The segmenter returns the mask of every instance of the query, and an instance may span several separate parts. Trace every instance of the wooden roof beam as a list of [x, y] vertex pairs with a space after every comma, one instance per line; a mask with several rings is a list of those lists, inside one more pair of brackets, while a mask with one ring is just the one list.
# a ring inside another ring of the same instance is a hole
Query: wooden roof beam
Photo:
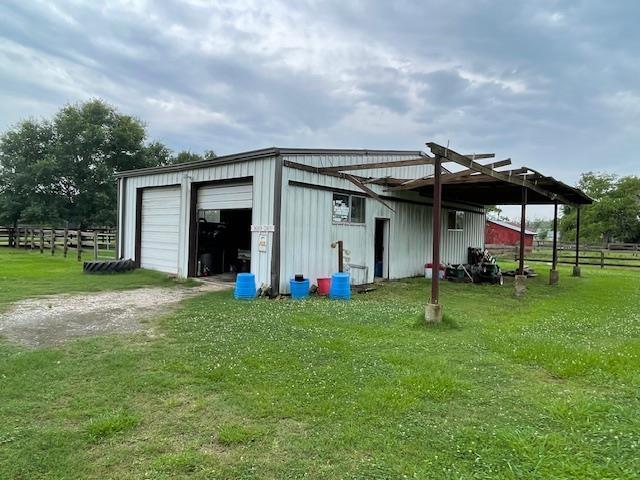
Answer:
[[[433, 185], [434, 180], [432, 176], [431, 176], [409, 181], [399, 186], [390, 188], [384, 191], [395, 191], [408, 190], [419, 187]], [[448, 173], [443, 173], [441, 176], [441, 180], [442, 184], [448, 184], [446, 183], [454, 182], [458, 179], [471, 176], [475, 171], [471, 169], [466, 169], [458, 172]], [[503, 160], [484, 165], [485, 167], [492, 168], [497, 168], [502, 166], [511, 165], [511, 159], [505, 159]]]
[[470, 159], [478, 160], [490, 158], [495, 158], [495, 153], [484, 153], [482, 154], [471, 154], [463, 155], [466, 157]]
[[367, 186], [360, 180], [353, 176], [348, 174], [344, 174], [346, 179], [355, 185], [363, 191], [370, 197], [378, 201], [384, 206], [390, 210], [395, 213], [395, 211], [393, 208], [383, 201], [381, 197]]
[[564, 197], [564, 196], [551, 192], [540, 187], [533, 182], [529, 181], [523, 176], [510, 176], [486, 167], [450, 149], [429, 141], [427, 144], [433, 154], [442, 157], [471, 169], [505, 182], [525, 187], [552, 200], [556, 200], [565, 204], [572, 205], [575, 204]]

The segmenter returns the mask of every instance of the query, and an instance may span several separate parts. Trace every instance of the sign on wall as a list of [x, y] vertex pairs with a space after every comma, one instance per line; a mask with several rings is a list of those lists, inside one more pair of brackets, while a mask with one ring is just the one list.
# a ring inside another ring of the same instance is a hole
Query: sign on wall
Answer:
[[267, 250], [267, 245], [268, 241], [267, 236], [266, 234], [260, 234], [258, 237], [258, 251], [261, 252], [266, 252]]
[[251, 232], [274, 232], [275, 230], [275, 226], [273, 225], [251, 225]]

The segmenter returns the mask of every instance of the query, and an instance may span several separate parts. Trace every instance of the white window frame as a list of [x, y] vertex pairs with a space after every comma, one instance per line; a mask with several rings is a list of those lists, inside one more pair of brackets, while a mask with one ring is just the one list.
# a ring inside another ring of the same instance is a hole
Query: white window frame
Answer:
[[[339, 192], [332, 192], [331, 203], [331, 211], [332, 223], [335, 225], [347, 225], [362, 226], [366, 225], [366, 209], [367, 211], [366, 202], [366, 196], [354, 194]], [[334, 195], [340, 195], [348, 197], [348, 204], [349, 212], [347, 221], [340, 222], [335, 220], [334, 211]], [[363, 199], [364, 221], [362, 222], [353, 222], [351, 218], [353, 210], [352, 206], [353, 198], [356, 197]]]
[[[461, 210], [447, 210], [447, 230], [452, 231], [459, 232], [464, 231], [465, 212]], [[450, 221], [452, 213], [454, 215], [455, 221], [454, 225], [452, 226]], [[460, 228], [457, 228], [458, 219], [460, 219]]]

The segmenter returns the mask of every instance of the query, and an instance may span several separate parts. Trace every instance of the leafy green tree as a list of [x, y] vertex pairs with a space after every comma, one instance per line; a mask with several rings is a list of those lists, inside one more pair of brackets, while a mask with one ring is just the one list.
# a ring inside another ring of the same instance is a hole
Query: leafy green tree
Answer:
[[189, 151], [183, 150], [173, 157], [171, 163], [177, 164], [203, 160], [202, 156], [196, 153]]
[[0, 223], [16, 226], [20, 220], [32, 223], [43, 223], [50, 219], [59, 220], [59, 212], [55, 209], [56, 200], [51, 188], [52, 180], [56, 175], [55, 158], [53, 153], [55, 133], [50, 122], [38, 122], [34, 120], [24, 120], [0, 138]]
[[146, 134], [144, 125], [138, 120], [130, 116], [120, 114], [111, 106], [100, 100], [91, 100], [83, 104], [65, 106], [55, 117], [53, 123], [56, 134], [55, 156], [58, 175], [52, 185], [64, 200], [63, 205], [67, 220], [82, 227], [88, 225], [113, 225], [115, 221], [116, 192], [114, 186], [114, 173], [118, 171], [146, 167], [148, 159], [145, 155], [144, 141]]
[[[578, 186], [595, 201], [592, 205], [581, 207], [581, 241], [596, 244], [605, 243], [613, 241], [630, 242], [640, 242], [640, 177], [634, 176], [620, 177], [610, 174], [602, 174], [587, 172], [581, 176]], [[575, 238], [576, 208], [569, 206], [564, 206], [560, 227], [563, 237], [570, 239]]]
[[160, 142], [145, 143], [146, 137], [145, 125], [139, 119], [118, 113], [115, 108], [100, 100], [94, 99], [83, 103], [64, 106], [51, 121], [26, 120], [0, 136], [0, 223], [69, 224], [82, 227], [92, 225], [115, 225], [116, 185], [114, 172], [174, 163], [176, 159], [172, 151]]

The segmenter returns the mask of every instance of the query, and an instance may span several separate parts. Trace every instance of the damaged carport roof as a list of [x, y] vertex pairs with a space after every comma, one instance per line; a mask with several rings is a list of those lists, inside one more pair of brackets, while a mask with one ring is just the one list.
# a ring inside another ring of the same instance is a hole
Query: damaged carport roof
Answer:
[[[442, 174], [442, 193], [444, 198], [457, 201], [477, 203], [484, 205], [507, 205], [520, 204], [522, 200], [522, 186], [496, 179], [476, 178], [480, 176], [474, 175], [469, 177], [470, 181], [456, 180], [447, 181], [447, 174]], [[580, 190], [570, 186], [551, 177], [539, 177], [530, 181], [551, 193], [568, 200], [568, 204], [579, 205], [591, 204], [593, 200]], [[527, 204], [555, 204], [554, 199], [529, 189], [527, 197]], [[426, 185], [411, 189], [427, 197], [433, 197], [433, 185]], [[560, 200], [559, 203], [566, 203]]]
[[[465, 170], [448, 172], [443, 170], [441, 177], [442, 194], [444, 198], [464, 202], [471, 202], [486, 205], [505, 205], [521, 203], [523, 187], [527, 188], [527, 204], [555, 204], [584, 205], [592, 203], [592, 199], [579, 189], [568, 185], [528, 167], [505, 171], [500, 171], [495, 168], [512, 163], [509, 159], [489, 165], [477, 164], [477, 158], [488, 158], [494, 154], [472, 155], [462, 155], [446, 147], [433, 143], [427, 143], [433, 154], [440, 158], [440, 162], [453, 162], [464, 166]], [[404, 190], [414, 190], [427, 197], [434, 197], [433, 177], [409, 181], [389, 189], [393, 191]]]

